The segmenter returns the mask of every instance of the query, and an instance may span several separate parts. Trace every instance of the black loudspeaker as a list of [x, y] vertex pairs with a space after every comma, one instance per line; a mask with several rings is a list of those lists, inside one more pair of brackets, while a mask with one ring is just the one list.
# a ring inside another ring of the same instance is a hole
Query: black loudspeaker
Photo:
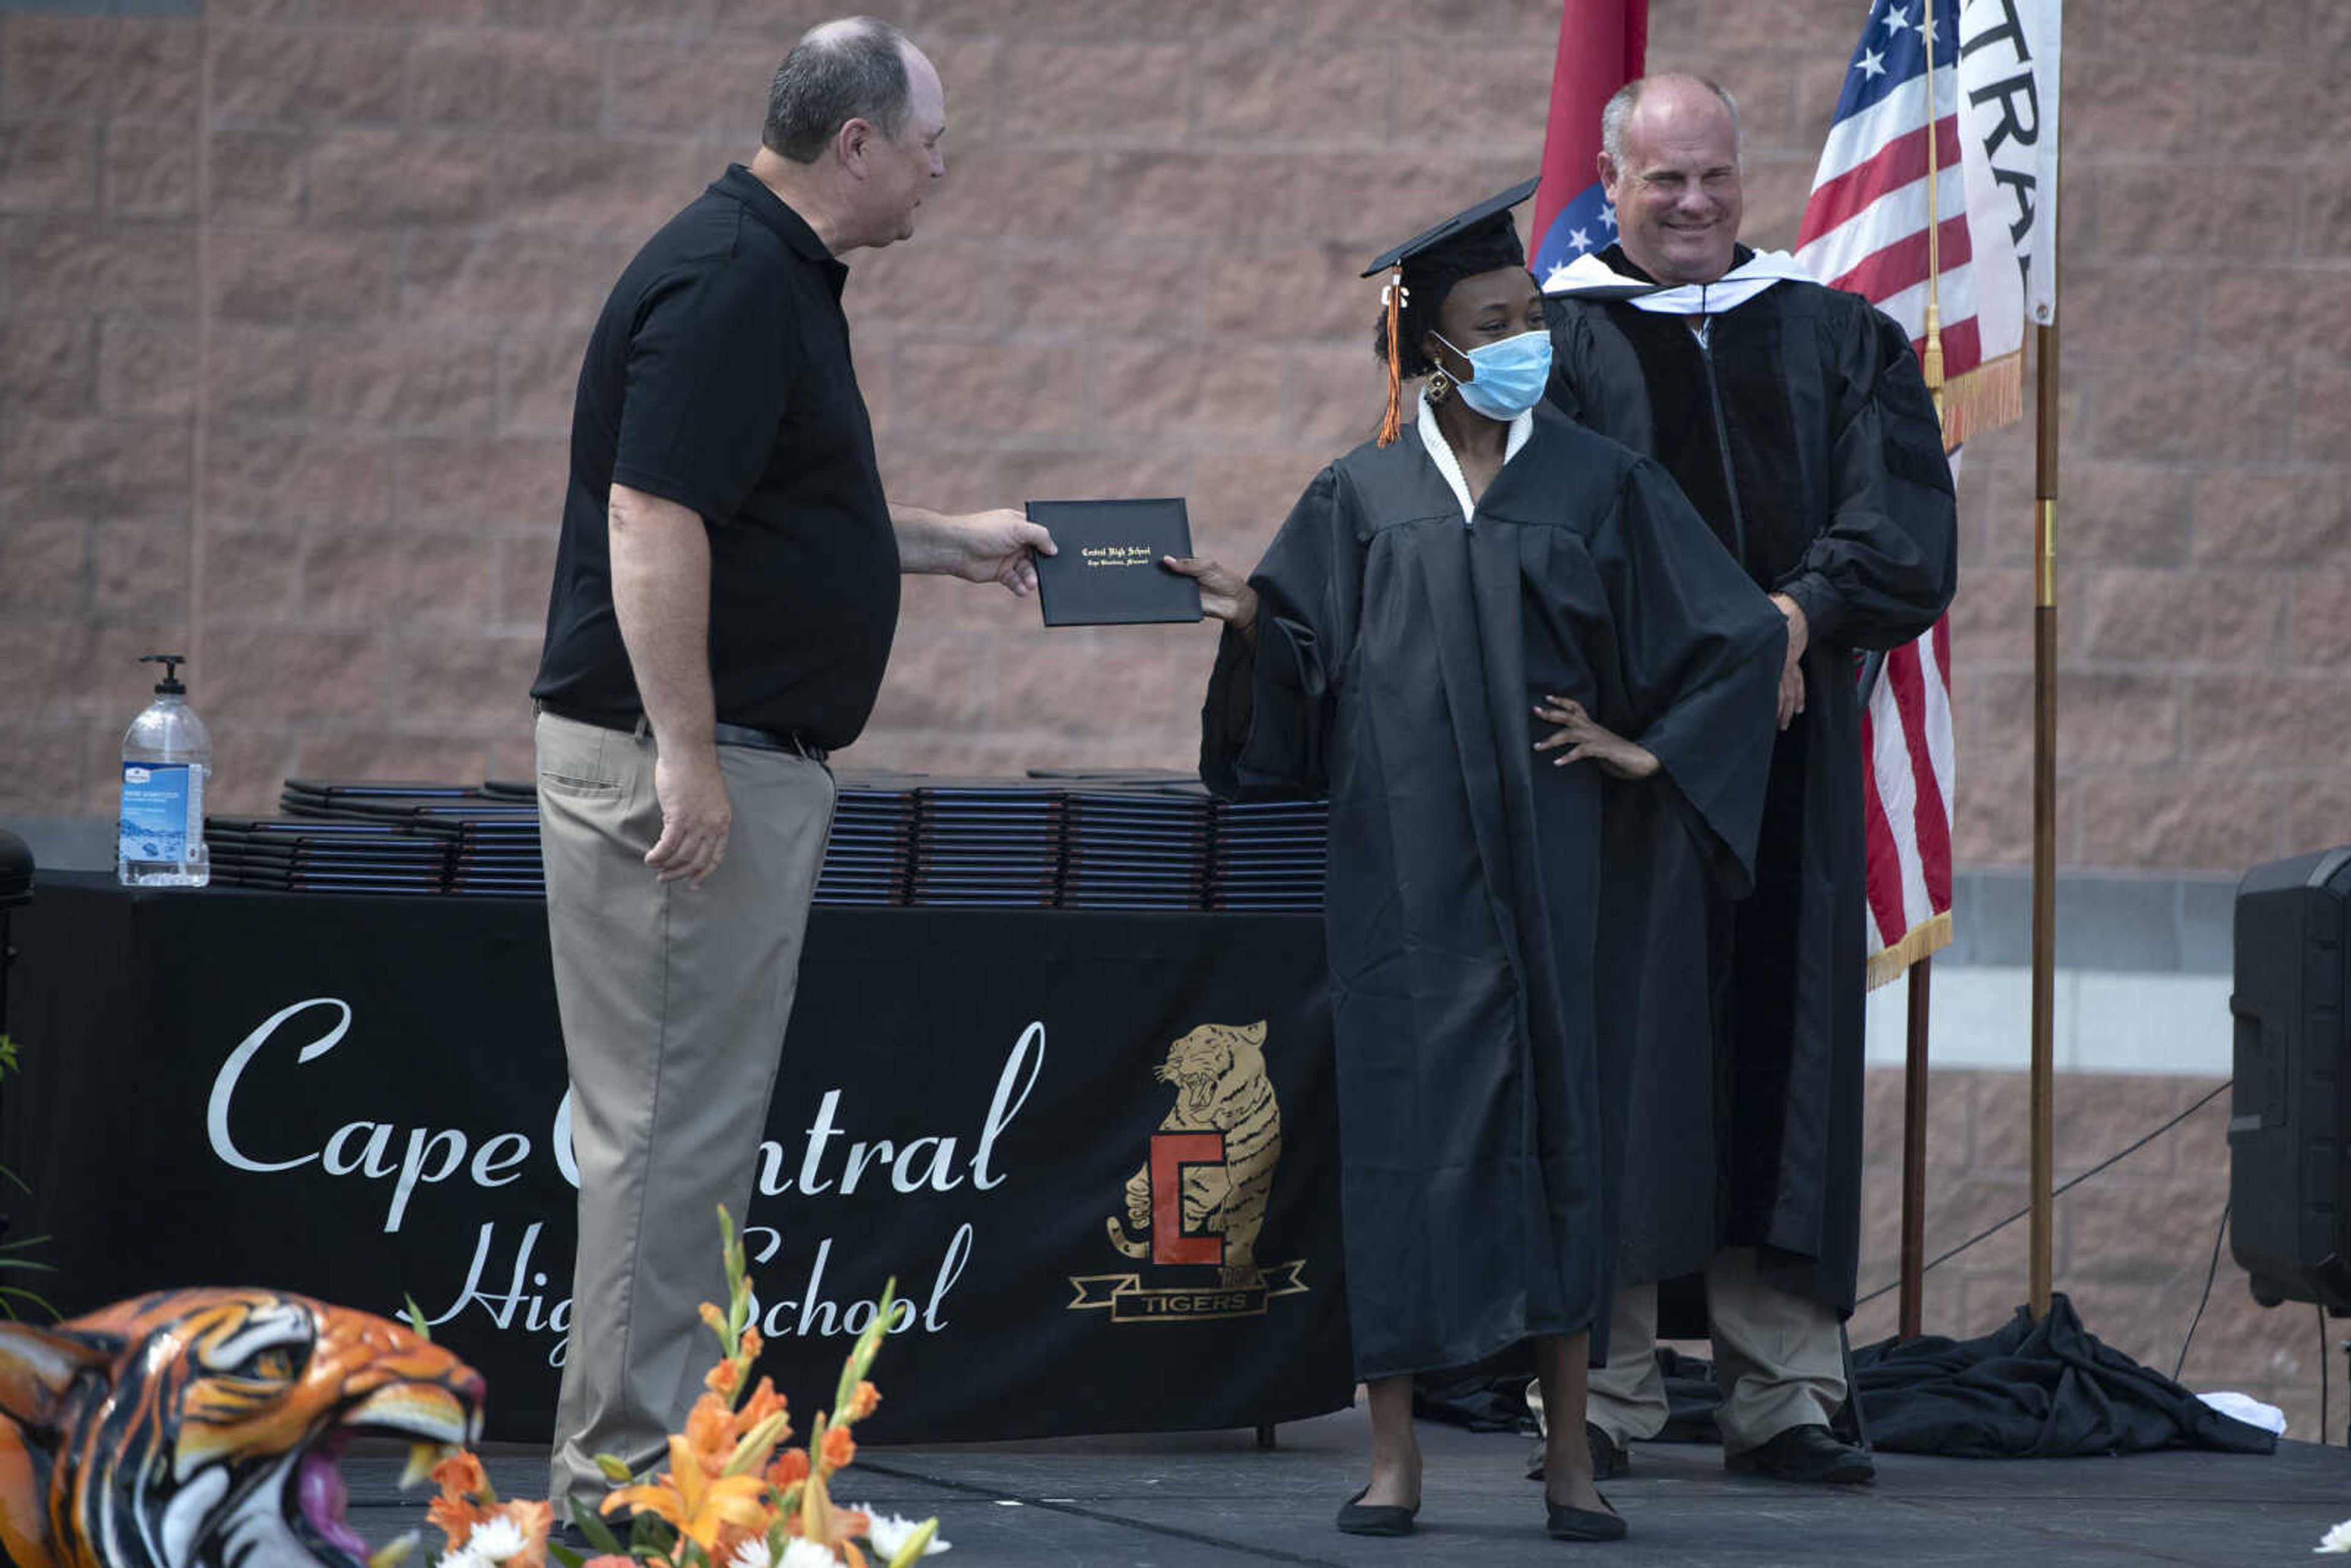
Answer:
[[2351, 1040], [2346, 1040], [2346, 1007], [2351, 997], [2345, 938], [2351, 923], [2351, 846], [2257, 866], [2241, 881], [2234, 906], [2233, 1085], [2230, 1130], [2231, 1256], [2249, 1272], [2252, 1297], [2265, 1306], [2289, 1300], [2321, 1303], [2339, 1313], [2351, 1313]]

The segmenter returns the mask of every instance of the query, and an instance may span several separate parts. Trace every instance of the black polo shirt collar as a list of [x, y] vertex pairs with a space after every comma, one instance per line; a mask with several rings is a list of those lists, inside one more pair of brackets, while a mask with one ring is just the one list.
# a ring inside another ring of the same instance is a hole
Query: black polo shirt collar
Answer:
[[807, 222], [743, 164], [729, 164], [722, 177], [709, 187], [710, 193], [740, 201], [757, 220], [781, 238], [798, 255], [822, 267], [837, 298], [845, 285], [848, 269], [825, 246]]

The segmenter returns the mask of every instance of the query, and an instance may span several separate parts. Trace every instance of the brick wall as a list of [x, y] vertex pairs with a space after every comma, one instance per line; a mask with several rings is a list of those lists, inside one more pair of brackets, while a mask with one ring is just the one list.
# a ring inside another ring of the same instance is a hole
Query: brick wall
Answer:
[[[186, 18], [72, 16], [16, 1], [0, 23], [0, 812], [110, 814], [114, 750], [146, 687], [135, 654], [176, 644], [217, 738], [219, 804], [263, 807], [284, 774], [519, 775], [579, 346], [610, 281], [644, 235], [755, 138], [765, 77], [811, 9], [741, 0], [215, 0]], [[1552, 0], [919, 1], [899, 14], [940, 64], [948, 89], [950, 177], [912, 245], [852, 258], [857, 351], [893, 493], [949, 508], [1102, 492], [1187, 495], [1200, 546], [1245, 565], [1315, 467], [1368, 431], [1380, 392], [1359, 266], [1384, 244], [1534, 166], [1558, 9]], [[2351, 670], [2351, 468], [2331, 438], [2351, 392], [2351, 156], [2334, 82], [2351, 50], [2351, 13], [2327, 0], [2074, 0], [2069, 21], [2063, 859], [2076, 865], [2220, 870], [2351, 836], [2351, 739], [2320, 715]], [[883, 702], [852, 763], [997, 771], [1041, 763], [1186, 764], [1211, 642], [1205, 628], [1043, 633], [1031, 608], [962, 585], [913, 582]], [[2021, 862], [2029, 844], [2030, 439], [2020, 426], [1971, 453], [1957, 643], [1963, 757], [1959, 851], [1973, 863]], [[1751, 238], [1788, 242], [1859, 16], [1855, 0], [1656, 0], [1652, 62], [1719, 73], [1747, 105]]]
[[[2055, 1200], [2053, 1277], [2094, 1335], [2147, 1366], [2170, 1375], [2201, 1296], [2229, 1183], [2226, 1132], [2231, 1097], [2223, 1093], [2167, 1134]], [[2179, 1377], [2190, 1389], [2241, 1391], [2284, 1409], [2294, 1437], [2314, 1441], [2319, 1431], [2322, 1343], [2334, 1389], [2329, 1415], [2336, 1442], [2351, 1412], [2339, 1322], [2322, 1332], [2312, 1304], [2258, 1307], [2224, 1243], [2211, 1295]], [[1933, 1079], [1928, 1147], [1927, 1258], [1933, 1259], [2028, 1204], [2029, 1078], [2021, 1072], [1939, 1071]], [[2072, 1074], [2060, 1078], [2053, 1108], [2058, 1184], [2073, 1179], [2204, 1099], [2220, 1081], [2177, 1076]], [[1997, 1330], [2028, 1297], [2028, 1222], [2021, 1219], [1925, 1276], [1921, 1322], [1925, 1333], [1972, 1338]], [[1880, 1068], [1868, 1074], [1861, 1291], [1866, 1294], [1897, 1279], [1903, 1073]], [[1891, 1291], [1858, 1310], [1848, 1329], [1855, 1346], [1889, 1336], [1897, 1325], [1897, 1294]]]

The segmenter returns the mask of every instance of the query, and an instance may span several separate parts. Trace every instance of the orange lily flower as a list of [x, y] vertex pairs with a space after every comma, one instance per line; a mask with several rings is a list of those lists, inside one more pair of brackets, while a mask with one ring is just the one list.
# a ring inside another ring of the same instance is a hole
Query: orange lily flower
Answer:
[[764, 1502], [765, 1485], [758, 1476], [710, 1477], [685, 1436], [673, 1435], [669, 1440], [671, 1469], [655, 1482], [612, 1490], [603, 1500], [599, 1511], [608, 1515], [623, 1507], [656, 1515], [715, 1559], [716, 1540], [723, 1527], [730, 1523], [747, 1531], [766, 1529], [769, 1517]]
[[430, 1473], [441, 1492], [428, 1506], [428, 1521], [444, 1532], [452, 1550], [461, 1547], [478, 1525], [499, 1513], [496, 1508], [485, 1506], [485, 1500], [495, 1497], [478, 1458], [469, 1450], [461, 1450], [435, 1465]]
[[708, 1391], [699, 1398], [689, 1413], [683, 1436], [703, 1473], [713, 1478], [719, 1474], [737, 1441], [731, 1413], [723, 1396]]
[[774, 1389], [770, 1377], [763, 1376], [735, 1416], [735, 1428], [737, 1440], [776, 1413], [787, 1409], [787, 1400]]
[[747, 1528], [730, 1522], [723, 1525], [709, 1553], [709, 1562], [713, 1568], [724, 1568], [730, 1563], [739, 1547], [750, 1540], [765, 1541], [773, 1517], [763, 1509], [763, 1521], [757, 1528]]
[[506, 1560], [506, 1568], [547, 1568], [547, 1543], [553, 1521], [552, 1505], [548, 1500], [514, 1500], [506, 1504], [500, 1511], [516, 1524], [523, 1534], [524, 1545], [521, 1551]]
[[452, 1551], [461, 1548], [476, 1527], [493, 1516], [494, 1511], [462, 1497], [444, 1495], [428, 1503], [428, 1521], [443, 1531]]

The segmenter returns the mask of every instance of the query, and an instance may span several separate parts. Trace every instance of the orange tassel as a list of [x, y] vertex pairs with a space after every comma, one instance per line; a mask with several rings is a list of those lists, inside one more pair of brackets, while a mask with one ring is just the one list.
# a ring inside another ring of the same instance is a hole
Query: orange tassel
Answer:
[[1387, 390], [1384, 417], [1376, 441], [1382, 448], [1395, 442], [1400, 434], [1402, 379], [1400, 365], [1400, 313], [1405, 296], [1400, 265], [1392, 270], [1390, 280], [1382, 291], [1385, 308], [1386, 371]]

